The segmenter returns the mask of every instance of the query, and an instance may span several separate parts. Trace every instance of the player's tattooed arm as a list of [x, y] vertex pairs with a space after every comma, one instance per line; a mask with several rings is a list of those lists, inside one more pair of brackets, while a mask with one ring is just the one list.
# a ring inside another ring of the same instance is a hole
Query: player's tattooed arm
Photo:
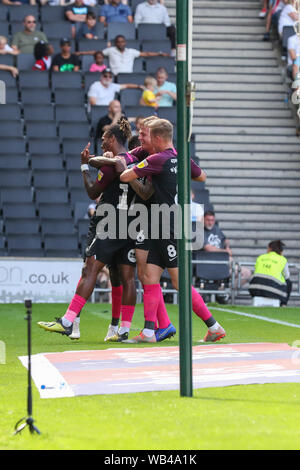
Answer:
[[[101, 192], [98, 191], [100, 191], [99, 186], [92, 178], [92, 176], [89, 171], [88, 168], [82, 171], [84, 185], [87, 193], [90, 199], [94, 200], [98, 197], [100, 196]], [[88, 144], [81, 153], [81, 165], [88, 165], [91, 158], [89, 150], [90, 148], [90, 143], [88, 143]]]
[[154, 193], [154, 188], [151, 182], [147, 178], [145, 184], [138, 180], [133, 180], [135, 181], [130, 182], [130, 185], [140, 198], [144, 200], [148, 200]]

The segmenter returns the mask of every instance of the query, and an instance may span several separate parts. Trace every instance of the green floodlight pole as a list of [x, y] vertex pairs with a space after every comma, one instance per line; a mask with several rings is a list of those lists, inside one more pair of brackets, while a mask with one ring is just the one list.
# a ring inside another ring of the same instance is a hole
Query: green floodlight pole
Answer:
[[180, 396], [191, 397], [193, 393], [192, 368], [192, 319], [191, 282], [191, 251], [187, 249], [187, 239], [186, 228], [190, 223], [190, 181], [191, 169], [188, 138], [189, 136], [189, 118], [188, 97], [189, 89], [188, 82], [189, 66], [188, 55], [189, 9], [189, 0], [176, 0], [177, 54], [177, 136], [178, 164], [178, 203], [181, 208], [181, 216], [179, 219], [179, 233], [181, 236], [178, 241], [179, 277], [179, 320], [180, 362]]

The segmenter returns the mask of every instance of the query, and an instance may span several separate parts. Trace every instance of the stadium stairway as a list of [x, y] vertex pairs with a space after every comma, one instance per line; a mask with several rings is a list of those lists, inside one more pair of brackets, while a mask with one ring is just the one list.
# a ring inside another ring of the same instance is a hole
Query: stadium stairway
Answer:
[[[266, 22], [257, 17], [261, 7], [261, 1], [242, 0], [234, 1], [198, 0], [194, 2], [193, 49], [193, 78], [197, 86], [193, 131], [196, 137], [196, 152], [202, 167], [209, 173], [206, 187], [210, 192], [210, 200], [214, 207], [220, 226], [230, 240], [236, 261], [254, 262], [257, 256], [264, 252], [269, 241], [280, 238], [287, 244], [285, 254], [290, 262], [300, 264], [300, 207], [300, 142], [296, 135], [297, 124], [286, 100], [286, 90], [277, 52], [271, 43], [262, 42]], [[168, 8], [175, 20], [175, 1], [167, 1]]]

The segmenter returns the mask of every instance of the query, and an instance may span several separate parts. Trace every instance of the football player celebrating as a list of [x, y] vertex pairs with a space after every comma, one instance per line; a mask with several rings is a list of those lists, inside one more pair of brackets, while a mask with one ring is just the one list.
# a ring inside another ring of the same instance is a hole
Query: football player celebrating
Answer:
[[[150, 176], [155, 190], [154, 194], [155, 202], [160, 206], [164, 204], [171, 208], [177, 201], [177, 154], [173, 145], [173, 126], [168, 120], [158, 119], [149, 124], [152, 145], [156, 153], [150, 156], [133, 168], [125, 170], [120, 176], [120, 180], [125, 183], [129, 183], [139, 178]], [[144, 309], [145, 323], [143, 331], [137, 337], [126, 341], [131, 343], [150, 342], [157, 342], [154, 332], [160, 293], [160, 279], [164, 269], [167, 268], [171, 278], [173, 287], [178, 290], [177, 244], [175, 237], [175, 228], [174, 219], [170, 218], [170, 239], [164, 239], [160, 236], [157, 240], [151, 239], [144, 281]], [[192, 304], [193, 310], [207, 325], [208, 331], [204, 339], [205, 342], [214, 342], [225, 337], [225, 331], [214, 318], [206, 306], [200, 294], [192, 286]], [[192, 161], [192, 180], [204, 182], [207, 175]]]

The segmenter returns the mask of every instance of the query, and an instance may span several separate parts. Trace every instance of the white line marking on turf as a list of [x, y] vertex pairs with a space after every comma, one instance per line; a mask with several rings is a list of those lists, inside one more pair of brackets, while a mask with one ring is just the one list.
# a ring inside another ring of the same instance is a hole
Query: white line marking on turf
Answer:
[[215, 307], [211, 307], [211, 310], [215, 310], [225, 312], [229, 312], [238, 315], [252, 318], [260, 320], [278, 324], [295, 328], [299, 328], [300, 330], [300, 325], [286, 322], [262, 316], [252, 314], [238, 311], [234, 310], [219, 308]]

